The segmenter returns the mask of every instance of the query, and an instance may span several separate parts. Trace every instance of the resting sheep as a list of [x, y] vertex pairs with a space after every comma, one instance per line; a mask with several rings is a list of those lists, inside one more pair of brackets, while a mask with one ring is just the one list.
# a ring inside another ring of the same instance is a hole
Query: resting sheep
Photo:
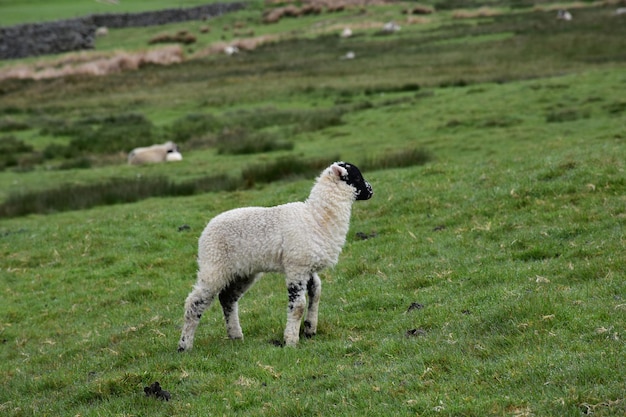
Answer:
[[217, 295], [222, 307], [228, 335], [232, 339], [243, 339], [238, 312], [238, 301], [243, 295], [264, 272], [280, 272], [285, 274], [288, 293], [288, 311], [284, 339], [286, 346], [296, 346], [299, 339], [299, 332], [306, 305], [306, 295], [309, 301], [304, 328], [305, 336], [310, 337], [316, 333], [321, 284], [318, 271], [336, 265], [348, 231], [352, 204], [356, 200], [368, 200], [373, 194], [371, 186], [363, 177], [357, 167], [349, 163], [337, 162], [324, 170], [317, 179], [306, 201], [290, 203], [268, 208], [252, 207], [234, 209], [218, 215], [209, 222], [200, 237], [198, 259], [199, 270], [196, 284], [186, 299], [183, 329], [178, 346], [178, 352], [192, 349], [195, 331], [203, 314]]
[[154, 145], [147, 147], [134, 148], [128, 155], [128, 163], [132, 165], [139, 165], [149, 163], [156, 163], [160, 162], [182, 160], [182, 155], [178, 156], [171, 156], [168, 160], [168, 154], [172, 154], [179, 153], [177, 145], [169, 140], [168, 142], [158, 145]]

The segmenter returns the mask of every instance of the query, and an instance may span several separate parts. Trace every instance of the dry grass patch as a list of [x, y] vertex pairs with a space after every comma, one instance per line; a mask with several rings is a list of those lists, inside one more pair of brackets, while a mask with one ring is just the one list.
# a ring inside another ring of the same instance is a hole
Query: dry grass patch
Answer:
[[193, 59], [205, 57], [211, 55], [219, 54], [223, 53], [227, 47], [235, 47], [242, 51], [251, 51], [262, 45], [269, 43], [276, 42], [284, 38], [279, 35], [262, 35], [254, 37], [235, 39], [229, 42], [223, 41], [218, 41], [203, 49], [195, 53], [191, 58]]
[[136, 52], [129, 52], [119, 51], [111, 53], [103, 53], [86, 51], [64, 55], [60, 58], [53, 60], [45, 59], [29, 64], [21, 64], [9, 66], [0, 69], [0, 80], [13, 78], [22, 79], [32, 79], [36, 80], [62, 77], [70, 75], [86, 75], [101, 76], [131, 70], [136, 70], [147, 64], [166, 65], [181, 63], [185, 60], [182, 47], [173, 45]]
[[452, 17], [455, 19], [463, 19], [480, 18], [497, 16], [502, 14], [502, 12], [498, 10], [492, 8], [486, 7], [481, 7], [475, 10], [456, 10], [452, 12]]
[[185, 30], [174, 33], [176, 34], [164, 33], [158, 34], [149, 40], [149, 44], [164, 43], [181, 43], [187, 45], [193, 43], [195, 43], [197, 39], [196, 36]]
[[297, 17], [314, 14], [340, 12], [352, 8], [359, 8], [367, 6], [395, 3], [393, 0], [345, 0], [341, 1], [319, 0], [313, 0], [303, 1], [301, 6], [290, 4], [279, 7], [271, 7], [276, 4], [295, 3], [294, 1], [281, 1], [279, 2], [272, 0], [266, 2], [271, 8], [265, 11], [263, 18], [263, 23], [278, 23], [282, 18], [289, 17]]

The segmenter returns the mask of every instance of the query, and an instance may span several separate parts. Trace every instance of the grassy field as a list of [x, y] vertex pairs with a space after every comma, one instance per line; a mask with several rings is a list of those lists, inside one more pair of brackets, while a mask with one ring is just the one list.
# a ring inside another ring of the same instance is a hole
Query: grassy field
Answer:
[[30, 0], [18, 1], [4, 0], [0, 5], [0, 26], [7, 26], [26, 23], [33, 23], [50, 20], [70, 19], [93, 14], [120, 13], [132, 13], [150, 10], [191, 7], [211, 3], [219, 3], [215, 0], [178, 0], [174, 1], [154, 0], [128, 0], [116, 1], [99, 0], [78, 2], [73, 0], [56, 0], [52, 1], [38, 0]]
[[[556, 21], [552, 2], [501, 2], [456, 2], [411, 25], [401, 11], [407, 4], [392, 4], [261, 24], [261, 2], [245, 11], [204, 23], [213, 28], [199, 44], [188, 46], [186, 62], [171, 66], [149, 66], [103, 77], [71, 76], [46, 80], [0, 80], [0, 414], [10, 416], [194, 416], [198, 415], [338, 416], [623, 416], [626, 412], [626, 145], [626, 25], [624, 16], [614, 16], [615, 2], [577, 4], [570, 22]], [[318, 334], [293, 349], [276, 347], [285, 326], [287, 297], [282, 276], [267, 274], [240, 302], [244, 342], [227, 340], [220, 307], [214, 306], [203, 316], [192, 352], [177, 354], [184, 300], [195, 280], [197, 240], [206, 222], [221, 211], [247, 205], [267, 206], [306, 198], [319, 167], [340, 158], [358, 164], [376, 192], [372, 200], [355, 203], [350, 232], [338, 265], [322, 274], [323, 288]], [[135, 145], [173, 139], [181, 145], [184, 162], [142, 167], [126, 166], [125, 153]], [[214, 42], [232, 39], [235, 22], [245, 22], [245, 30], [280, 36], [275, 41], [236, 55], [193, 55]], [[115, 31], [99, 42], [97, 52], [115, 50], [115, 39], [127, 39], [126, 50], [141, 50], [156, 32], [197, 31], [201, 22]], [[172, 396], [168, 403], [144, 395], [143, 389], [157, 380]], [[378, 29], [392, 18], [403, 26], [399, 33], [382, 36]], [[458, 18], [460, 9], [467, 15], [483, 5], [491, 6], [489, 16]], [[351, 39], [337, 35], [344, 26], [359, 28]], [[63, 1], [46, 18], [66, 17]], [[24, 2], [3, 2], [0, 9], [18, 10]], [[340, 59], [354, 50], [355, 60]]]

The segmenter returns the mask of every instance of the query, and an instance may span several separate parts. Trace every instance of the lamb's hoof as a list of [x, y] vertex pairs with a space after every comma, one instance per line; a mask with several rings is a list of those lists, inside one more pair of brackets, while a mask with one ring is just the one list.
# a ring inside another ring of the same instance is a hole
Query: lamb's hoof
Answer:
[[179, 346], [177, 350], [179, 352], [184, 352], [186, 349], [184, 347], [180, 346]]
[[305, 319], [304, 326], [304, 336], [307, 338], [312, 338], [316, 333], [316, 329], [314, 328], [313, 327], [310, 321], [306, 320]]

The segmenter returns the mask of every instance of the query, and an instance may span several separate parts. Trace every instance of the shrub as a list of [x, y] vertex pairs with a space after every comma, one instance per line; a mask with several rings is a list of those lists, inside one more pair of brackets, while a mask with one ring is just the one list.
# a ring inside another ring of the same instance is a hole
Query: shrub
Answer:
[[205, 135], [211, 132], [215, 133], [223, 129], [224, 123], [211, 114], [191, 114], [174, 122], [170, 128], [168, 129], [171, 140], [177, 143], [183, 143], [193, 138]]
[[217, 137], [217, 148], [219, 154], [230, 154], [241, 155], [275, 151], [280, 150], [292, 150], [294, 146], [292, 142], [282, 141], [270, 133], [260, 132], [251, 132], [242, 128], [236, 128], [234, 129], [226, 129]]
[[297, 123], [296, 132], [300, 133], [321, 130], [326, 128], [343, 124], [342, 116], [344, 115], [344, 110], [337, 108], [326, 110], [322, 110], [305, 112], [299, 116], [299, 123]]
[[[96, 128], [91, 128], [84, 134], [71, 140], [69, 146], [77, 149], [82, 152], [103, 153], [110, 153], [122, 151], [128, 151], [139, 146], [146, 146], [154, 143], [153, 127], [152, 123], [141, 114], [129, 113], [130, 114], [112, 115], [96, 121]], [[76, 123], [77, 126], [89, 123], [89, 120], [84, 120]]]
[[604, 106], [603, 107], [609, 114], [614, 115], [622, 115], [620, 114], [626, 112], [626, 101], [617, 101], [612, 103], [611, 103]]
[[[241, 110], [219, 117], [209, 114], [191, 114], [173, 123], [167, 134], [170, 139], [177, 143], [184, 143], [190, 140], [197, 142], [198, 138], [213, 134], [218, 136], [217, 142], [221, 148], [220, 153], [248, 153], [265, 152], [275, 150], [293, 149], [292, 143], [280, 140], [280, 136], [320, 130], [329, 127], [343, 124], [342, 116], [348, 110], [338, 107], [330, 109], [318, 110], [283, 110], [271, 108], [248, 110]], [[264, 129], [282, 127], [284, 131], [272, 137], [267, 132], [254, 135], [250, 132]], [[242, 150], [232, 150], [228, 142], [234, 142], [235, 136], [250, 139], [241, 144]], [[255, 146], [248, 142], [256, 140], [263, 142]]]
[[81, 157], [73, 159], [61, 163], [58, 167], [59, 170], [80, 169], [87, 169], [92, 167], [92, 163], [90, 159], [86, 157]]
[[33, 151], [33, 147], [31, 145], [27, 144], [13, 136], [5, 136], [0, 138], [0, 154], [20, 153], [31, 152]]
[[388, 93], [411, 92], [415, 92], [420, 90], [421, 86], [416, 83], [409, 83], [398, 86], [370, 87], [365, 89], [364, 92], [365, 95], [374, 95]]
[[13, 217], [36, 213], [44, 214], [62, 211], [85, 209], [100, 205], [107, 205], [133, 202], [151, 197], [178, 196], [191, 195], [204, 192], [225, 191], [232, 191], [241, 185], [241, 181], [231, 179], [224, 175], [204, 177], [180, 183], [175, 183], [162, 176], [133, 178], [128, 179], [120, 178], [114, 178], [102, 183], [83, 185], [65, 184], [55, 189], [24, 193], [13, 193], [0, 207], [0, 217]]
[[19, 164], [19, 154], [28, 153], [33, 151], [33, 147], [18, 139], [13, 136], [0, 137], [0, 170], [4, 170], [5, 168], [15, 166]]
[[560, 122], [564, 122], [573, 121], [584, 118], [588, 118], [590, 115], [588, 111], [581, 111], [574, 109], [561, 109], [563, 110], [552, 111], [546, 115], [546, 122], [551, 123]]
[[18, 121], [12, 118], [0, 118], [0, 132], [10, 132], [22, 130], [26, 130], [30, 128], [29, 124], [25, 122]]
[[75, 124], [68, 122], [70, 121], [53, 119], [51, 120], [47, 120], [43, 122], [44, 126], [40, 131], [40, 135], [60, 136], [79, 137], [89, 132], [88, 126], [81, 124]]
[[422, 149], [411, 148], [391, 152], [378, 156], [368, 158], [358, 164], [362, 170], [373, 170], [397, 168], [407, 167], [417, 165], [423, 165], [432, 160], [433, 158], [429, 151]]
[[51, 160], [49, 159], [65, 158], [67, 159], [77, 157], [80, 153], [78, 149], [69, 146], [57, 144], [49, 144], [43, 151], [43, 155], [44, 159]]
[[70, 158], [87, 153], [112, 153], [122, 151], [128, 151], [133, 148], [152, 144], [156, 139], [153, 133], [153, 124], [141, 114], [135, 113], [124, 113], [116, 115], [111, 115], [103, 117], [89, 117], [77, 120], [73, 124], [66, 121], [52, 120], [46, 122], [46, 126], [41, 130], [41, 135], [68, 136], [72, 138], [68, 146], [52, 145], [44, 151], [47, 159], [58, 157]]

